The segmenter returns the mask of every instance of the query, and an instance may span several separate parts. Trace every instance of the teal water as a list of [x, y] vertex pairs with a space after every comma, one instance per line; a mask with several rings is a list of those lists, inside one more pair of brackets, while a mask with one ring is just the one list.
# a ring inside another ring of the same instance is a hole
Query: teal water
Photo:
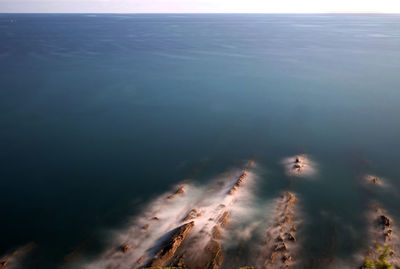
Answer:
[[[246, 159], [254, 158], [264, 171], [258, 194], [264, 199], [271, 199], [289, 187], [299, 194], [306, 218], [303, 237], [308, 240], [302, 251], [308, 268], [318, 265], [319, 260], [331, 258], [348, 259], [363, 246], [365, 231], [364, 211], [368, 201], [373, 198], [379, 200], [395, 219], [400, 222], [399, 140], [400, 136], [400, 16], [395, 15], [85, 15], [42, 15], [0, 14], [0, 179], [1, 231], [0, 254], [33, 240], [38, 245], [33, 256], [23, 268], [53, 268], [63, 265], [63, 257], [83, 242], [88, 242], [84, 255], [95, 256], [103, 246], [106, 231], [118, 227], [130, 216], [140, 213], [140, 207], [188, 176], [202, 183]], [[318, 172], [313, 180], [288, 180], [279, 163], [281, 158], [307, 152], [318, 165]], [[387, 179], [390, 191], [367, 192], [358, 184], [363, 173], [377, 174]]]

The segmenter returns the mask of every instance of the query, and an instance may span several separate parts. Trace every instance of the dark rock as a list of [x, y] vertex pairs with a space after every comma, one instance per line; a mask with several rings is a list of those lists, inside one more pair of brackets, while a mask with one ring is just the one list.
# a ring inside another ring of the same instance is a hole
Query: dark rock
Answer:
[[276, 245], [275, 246], [274, 250], [277, 251], [285, 251], [287, 250], [286, 245], [282, 242], [283, 243], [279, 243]]
[[131, 250], [131, 247], [127, 244], [122, 244], [119, 248], [122, 252], [126, 253]]
[[282, 258], [282, 260], [284, 263], [288, 263], [288, 262], [292, 261], [292, 257], [290, 255], [284, 254]]
[[290, 233], [286, 233], [287, 239], [290, 241], [295, 242], [296, 240], [296, 239], [293, 234], [289, 232]]
[[390, 225], [390, 219], [387, 217], [383, 215], [381, 215], [380, 218], [380, 224], [381, 224], [385, 227], [389, 227]]
[[388, 231], [384, 233], [385, 240], [387, 240], [391, 239], [392, 234], [392, 230], [391, 229], [389, 230]]
[[276, 239], [277, 242], [283, 242], [284, 240], [280, 234]]

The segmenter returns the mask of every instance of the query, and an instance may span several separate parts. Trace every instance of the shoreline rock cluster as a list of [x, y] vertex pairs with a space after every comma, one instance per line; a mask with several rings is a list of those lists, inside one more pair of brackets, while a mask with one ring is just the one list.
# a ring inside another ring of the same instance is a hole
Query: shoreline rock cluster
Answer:
[[275, 211], [275, 216], [270, 226], [267, 231], [266, 244], [267, 248], [267, 252], [263, 254], [266, 259], [263, 264], [263, 268], [288, 268], [294, 265], [296, 261], [296, 255], [295, 251], [297, 226], [298, 224], [297, 217], [295, 213], [296, 209], [296, 198], [294, 194], [287, 191], [282, 194], [281, 198], [277, 201], [277, 205]]
[[371, 207], [372, 209], [369, 218], [371, 222], [369, 231], [370, 239], [370, 246], [367, 251], [365, 258], [364, 264], [359, 268], [364, 269], [369, 269], [372, 264], [385, 264], [388, 266], [396, 267], [400, 267], [400, 258], [399, 253], [400, 249], [400, 243], [399, 238], [397, 234], [397, 229], [394, 224], [393, 220], [389, 216], [381, 207], [378, 203], [374, 202]]

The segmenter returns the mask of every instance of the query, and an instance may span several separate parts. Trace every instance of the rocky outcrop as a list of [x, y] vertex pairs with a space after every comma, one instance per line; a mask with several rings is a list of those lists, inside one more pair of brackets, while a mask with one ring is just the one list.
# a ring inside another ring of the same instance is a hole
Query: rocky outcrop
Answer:
[[122, 251], [124, 253], [126, 253], [130, 251], [131, 249], [130, 245], [126, 244], [122, 244], [119, 248], [121, 252]]
[[8, 264], [8, 261], [6, 260], [2, 260], [4, 261], [0, 261], [0, 268], [6, 268]]
[[389, 264], [393, 267], [400, 267], [400, 241], [397, 232], [397, 228], [394, 224], [393, 220], [389, 217], [388, 213], [383, 210], [379, 203], [374, 202], [371, 206], [371, 211], [368, 216], [368, 221], [370, 222], [369, 235], [370, 247], [366, 251], [365, 260], [365, 264], [360, 268], [368, 268], [366, 263], [384, 263]]
[[208, 243], [205, 248], [204, 253], [204, 261], [208, 261], [207, 262], [203, 268], [206, 269], [217, 269], [221, 266], [223, 261], [223, 257], [222, 246], [220, 242], [213, 238]]
[[194, 220], [181, 226], [175, 229], [171, 234], [167, 240], [163, 242], [159, 250], [155, 255], [152, 261], [150, 262], [150, 266], [163, 266], [167, 264], [174, 255], [177, 250], [185, 239], [188, 234], [194, 226]]
[[282, 161], [283, 166], [284, 164], [286, 175], [290, 176], [303, 177], [310, 176], [315, 173], [315, 164], [307, 157], [309, 156], [302, 154], [304, 155], [299, 155], [286, 158]]
[[268, 268], [287, 268], [293, 266], [295, 263], [295, 253], [294, 249], [297, 240], [295, 236], [297, 229], [297, 216], [295, 215], [296, 199], [295, 195], [290, 192], [284, 192], [281, 198], [277, 200], [277, 204], [274, 218], [267, 230], [266, 243], [263, 257], [261, 258], [263, 265], [259, 267]]
[[229, 195], [233, 195], [236, 192], [246, 179], [247, 177], [247, 172], [245, 169], [243, 172], [232, 187], [228, 192]]
[[172, 199], [179, 195], [181, 195], [185, 193], [184, 187], [182, 186], [178, 188], [175, 193], [168, 196], [167, 199]]
[[203, 213], [196, 208], [195, 208], [191, 210], [190, 210], [186, 216], [185, 216], [183, 220], [184, 222], [187, 221], [194, 219], [201, 216], [202, 214]]
[[11, 267], [13, 268], [21, 266], [21, 261], [36, 247], [36, 243], [31, 242], [15, 250], [10, 254], [5, 255], [1, 257], [0, 258], [0, 267], [1, 269], [5, 268], [9, 268]]
[[383, 183], [385, 182], [385, 180], [381, 178], [374, 175], [373, 175], [368, 174], [364, 176], [364, 181], [365, 187], [377, 187], [375, 186], [383, 187], [387, 184]]

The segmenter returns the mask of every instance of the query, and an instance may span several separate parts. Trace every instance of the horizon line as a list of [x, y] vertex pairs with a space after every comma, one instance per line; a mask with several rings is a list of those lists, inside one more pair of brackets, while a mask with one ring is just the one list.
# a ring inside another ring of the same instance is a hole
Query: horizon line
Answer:
[[156, 14], [223, 14], [252, 14], [279, 15], [283, 15], [287, 14], [290, 15], [294, 15], [299, 14], [297, 15], [318, 14], [369, 14], [396, 15], [400, 15], [400, 12], [388, 12], [370, 11], [372, 12], [366, 11], [351, 11], [345, 12], [341, 11], [333, 12], [0, 12], [0, 14], [125, 14], [129, 14], [133, 15], [138, 14], [149, 14], [147, 15]]

